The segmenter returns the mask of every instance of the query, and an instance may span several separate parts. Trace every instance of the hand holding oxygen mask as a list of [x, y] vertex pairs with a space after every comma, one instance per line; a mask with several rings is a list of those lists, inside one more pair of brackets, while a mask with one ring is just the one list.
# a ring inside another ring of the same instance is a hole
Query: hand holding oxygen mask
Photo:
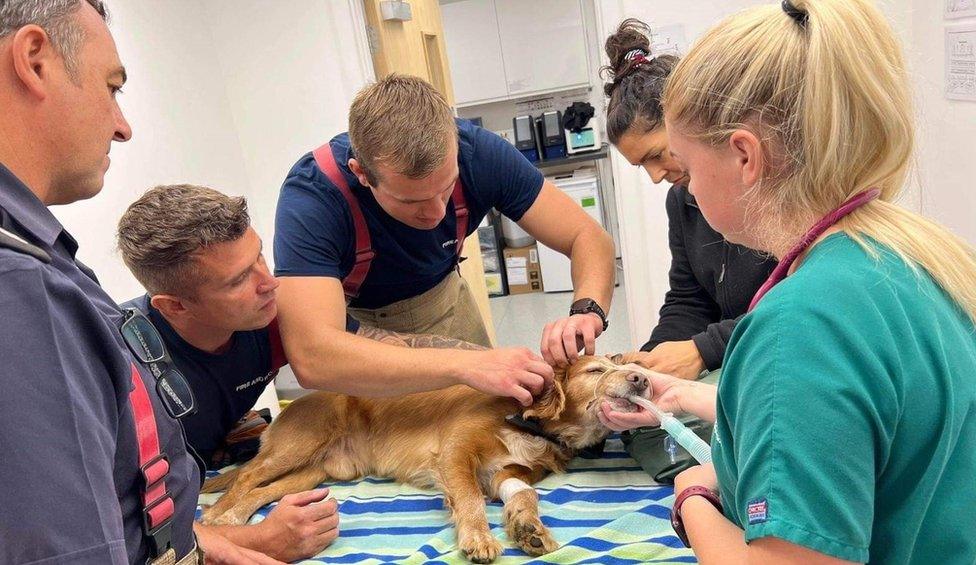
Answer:
[[680, 379], [641, 368], [638, 370], [649, 378], [651, 385], [650, 391], [651, 399], [638, 396], [630, 396], [626, 405], [604, 403], [598, 416], [603, 424], [616, 431], [621, 431], [646, 426], [653, 427], [660, 426], [680, 445], [702, 464], [710, 461], [710, 446], [674, 417], [674, 413], [691, 413], [707, 420], [714, 421], [714, 411], [715, 387]]

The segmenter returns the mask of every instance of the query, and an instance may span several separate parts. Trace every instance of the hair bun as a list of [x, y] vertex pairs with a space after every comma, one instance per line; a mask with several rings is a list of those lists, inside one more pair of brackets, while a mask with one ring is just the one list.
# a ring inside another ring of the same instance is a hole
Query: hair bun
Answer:
[[615, 33], [609, 36], [605, 43], [605, 51], [611, 64], [601, 70], [610, 82], [604, 86], [605, 94], [609, 97], [621, 79], [630, 74], [636, 64], [634, 59], [649, 59], [651, 55], [650, 48], [650, 29], [647, 24], [637, 18], [629, 18], [620, 23]]

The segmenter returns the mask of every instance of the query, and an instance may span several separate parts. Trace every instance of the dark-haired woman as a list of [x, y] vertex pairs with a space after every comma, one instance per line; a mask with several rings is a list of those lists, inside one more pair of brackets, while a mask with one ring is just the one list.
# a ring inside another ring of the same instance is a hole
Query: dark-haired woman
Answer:
[[670, 155], [660, 99], [667, 78], [679, 59], [672, 55], [651, 56], [647, 25], [637, 19], [627, 19], [606, 41], [605, 48], [611, 64], [604, 69], [611, 81], [604, 86], [608, 98], [607, 129], [609, 140], [631, 164], [644, 168], [655, 184], [665, 180], [672, 184], [666, 199], [671, 254], [670, 287], [659, 315], [659, 321], [644, 346], [642, 363], [655, 370], [687, 379], [695, 379], [704, 371], [720, 368], [726, 347], [737, 319], [745, 313], [751, 298], [776, 264], [774, 260], [742, 246], [729, 243], [709, 226], [688, 189], [688, 177]]

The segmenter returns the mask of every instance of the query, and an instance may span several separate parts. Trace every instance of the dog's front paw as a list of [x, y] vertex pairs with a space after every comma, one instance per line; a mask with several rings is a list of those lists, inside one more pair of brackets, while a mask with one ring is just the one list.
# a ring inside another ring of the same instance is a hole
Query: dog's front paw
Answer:
[[558, 544], [552, 537], [549, 531], [541, 522], [538, 512], [538, 494], [533, 490], [524, 490], [516, 493], [507, 501], [504, 507], [504, 518], [507, 532], [509, 539], [529, 555], [538, 556], [549, 553], [559, 548]]
[[216, 519], [220, 517], [220, 512], [215, 509], [215, 505], [211, 505], [207, 506], [202, 506], [203, 511], [201, 517], [200, 522], [205, 525], [213, 525]]
[[554, 551], [560, 547], [552, 537], [549, 531], [537, 517], [523, 517], [519, 515], [507, 523], [507, 532], [511, 540], [526, 553], [533, 556], [540, 556]]
[[472, 562], [481, 564], [493, 562], [502, 552], [502, 545], [493, 537], [489, 531], [460, 532], [458, 542], [460, 551], [466, 555]]

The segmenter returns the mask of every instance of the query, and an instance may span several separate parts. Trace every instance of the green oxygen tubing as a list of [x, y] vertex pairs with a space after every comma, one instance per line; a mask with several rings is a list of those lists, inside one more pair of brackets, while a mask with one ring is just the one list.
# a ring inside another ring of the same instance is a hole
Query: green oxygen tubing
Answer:
[[670, 413], [663, 411], [651, 401], [641, 396], [632, 395], [628, 397], [629, 401], [644, 408], [658, 418], [660, 422], [660, 427], [664, 430], [695, 459], [701, 464], [711, 463], [711, 449], [709, 445]]

